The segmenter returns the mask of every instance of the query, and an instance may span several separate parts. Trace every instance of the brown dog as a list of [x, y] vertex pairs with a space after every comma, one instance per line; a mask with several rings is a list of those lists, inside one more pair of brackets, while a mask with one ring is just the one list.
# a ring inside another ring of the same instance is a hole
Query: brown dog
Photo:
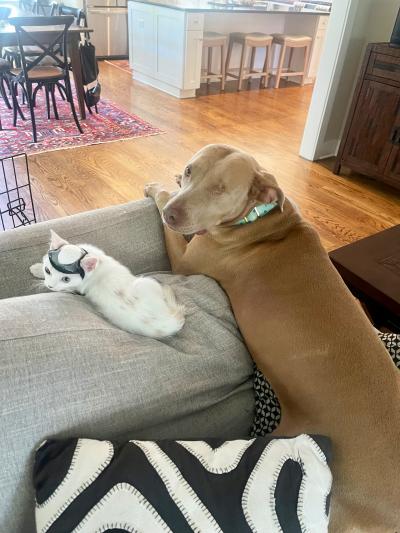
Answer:
[[[334, 455], [330, 532], [400, 532], [400, 392], [398, 371], [363, 313], [332, 266], [315, 230], [303, 220], [297, 210], [279, 188], [274, 177], [261, 168], [251, 156], [226, 145], [209, 145], [194, 155], [178, 180], [182, 189], [173, 197], [158, 184], [147, 185], [145, 194], [154, 198], [164, 220], [166, 243], [173, 271], [182, 274], [202, 273], [216, 279], [228, 294], [239, 326], [255, 362], [271, 383], [282, 407], [282, 420], [276, 434], [290, 436], [306, 432], [327, 435], [332, 439]], [[245, 225], [234, 225], [255, 206], [267, 202], [277, 202], [277, 207], [265, 216]], [[188, 243], [182, 234], [200, 233]]]

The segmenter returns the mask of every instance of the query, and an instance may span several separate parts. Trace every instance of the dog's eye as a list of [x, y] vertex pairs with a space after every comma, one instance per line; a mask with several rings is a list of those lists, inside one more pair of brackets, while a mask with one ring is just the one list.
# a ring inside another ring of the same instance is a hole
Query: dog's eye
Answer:
[[186, 177], [190, 177], [191, 175], [191, 167], [189, 166], [188, 165], [185, 169], [184, 173]]
[[48, 267], [45, 267], [45, 271], [49, 276], [51, 273]]
[[64, 276], [63, 278], [62, 276], [62, 281], [65, 283], [69, 283], [70, 281], [70, 277], [66, 276]]

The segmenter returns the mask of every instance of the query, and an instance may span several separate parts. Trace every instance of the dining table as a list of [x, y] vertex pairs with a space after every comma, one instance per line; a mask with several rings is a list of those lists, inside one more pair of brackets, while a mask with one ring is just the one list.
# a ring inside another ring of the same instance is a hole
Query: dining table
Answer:
[[[73, 25], [68, 30], [67, 36], [68, 48], [68, 53], [71, 65], [71, 68], [74, 80], [80, 115], [82, 119], [86, 119], [85, 98], [85, 94], [82, 75], [82, 68], [80, 50], [80, 44], [82, 39], [82, 35], [87, 35], [93, 32], [92, 28]], [[56, 35], [60, 32], [59, 26], [47, 26], [42, 28], [36, 27], [29, 32], [39, 44], [47, 45], [51, 43]], [[0, 53], [3, 47], [10, 46], [18, 46], [17, 35], [14, 27], [9, 24], [5, 21], [0, 21]], [[16, 16], [27, 16], [27, 12], [18, 12]], [[22, 40], [22, 44], [32, 44], [31, 40], [24, 43]], [[28, 14], [32, 17], [32, 12]]]

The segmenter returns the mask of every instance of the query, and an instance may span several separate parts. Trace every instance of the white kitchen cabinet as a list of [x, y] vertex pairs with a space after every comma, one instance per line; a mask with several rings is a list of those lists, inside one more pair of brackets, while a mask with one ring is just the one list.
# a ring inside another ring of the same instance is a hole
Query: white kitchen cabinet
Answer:
[[128, 5], [128, 14], [130, 49], [130, 63], [134, 71], [142, 73], [146, 75], [151, 75], [155, 72], [156, 64], [156, 50], [155, 27], [154, 6], [139, 3], [131, 2]]
[[130, 59], [134, 79], [144, 82], [180, 98], [191, 97], [195, 96], [195, 91], [200, 85], [200, 71], [202, 47], [203, 25], [203, 15], [187, 13], [183, 11], [135, 2], [129, 2]]
[[318, 21], [312, 47], [309, 67], [308, 74], [308, 79], [314, 81], [316, 79], [324, 45], [329, 18], [324, 16], [320, 16]]
[[185, 53], [185, 29], [184, 25], [185, 21], [185, 13], [165, 8], [157, 8], [154, 13], [155, 23], [156, 63], [155, 74], [158, 79], [172, 86], [183, 89], [183, 82], [182, 77]]
[[187, 31], [186, 34], [185, 60], [184, 81], [184, 87], [188, 90], [192, 89], [193, 90], [200, 87], [201, 63], [202, 56], [203, 30], [199, 30], [197, 31]]
[[[134, 79], [152, 86], [180, 98], [194, 97], [200, 84], [203, 36], [203, 31], [215, 31], [227, 34], [234, 31], [274, 33], [275, 32], [305, 34], [314, 37], [308, 76], [305, 83], [312, 83], [316, 76], [329, 17], [316, 14], [253, 12], [225, 12], [211, 9], [207, 3], [205, 8], [185, 8], [184, 0], [158, 0], [153, 3], [142, 0], [130, 0], [128, 4], [129, 14], [129, 55]], [[302, 50], [295, 50], [293, 61], [295, 70], [297, 62], [302, 67]], [[263, 50], [259, 50], [256, 56], [256, 66], [264, 60]], [[239, 61], [238, 49], [233, 49], [232, 62]], [[218, 54], [214, 54], [215, 68], [220, 69]], [[277, 57], [275, 56], [272, 67], [276, 66]], [[191, 0], [191, 6], [197, 2]]]

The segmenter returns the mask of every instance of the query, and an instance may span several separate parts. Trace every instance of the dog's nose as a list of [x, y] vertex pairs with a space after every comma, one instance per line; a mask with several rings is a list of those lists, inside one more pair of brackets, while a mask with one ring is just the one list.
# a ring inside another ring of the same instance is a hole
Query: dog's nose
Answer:
[[166, 223], [172, 226], [178, 223], [182, 213], [180, 209], [177, 207], [172, 206], [163, 210], [163, 216]]

